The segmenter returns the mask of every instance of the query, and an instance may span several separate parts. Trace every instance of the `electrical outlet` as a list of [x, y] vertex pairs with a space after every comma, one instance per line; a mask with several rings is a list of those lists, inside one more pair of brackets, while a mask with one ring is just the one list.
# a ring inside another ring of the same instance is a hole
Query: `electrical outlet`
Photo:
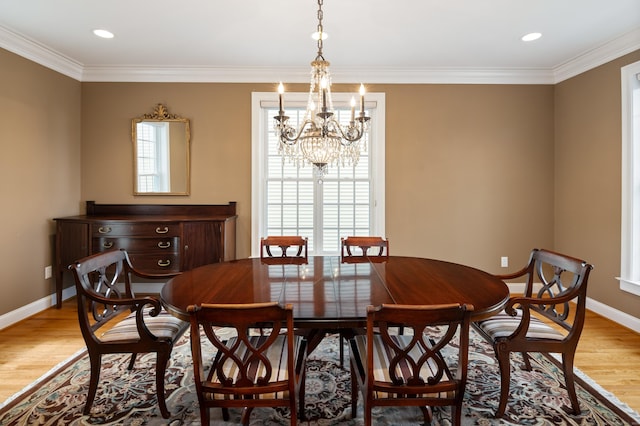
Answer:
[[501, 258], [501, 267], [506, 268], [509, 266], [508, 263], [508, 257], [504, 256], [502, 257]]
[[50, 265], [48, 266], [46, 266], [44, 270], [44, 278], [46, 279], [50, 279], [52, 276], [52, 266]]

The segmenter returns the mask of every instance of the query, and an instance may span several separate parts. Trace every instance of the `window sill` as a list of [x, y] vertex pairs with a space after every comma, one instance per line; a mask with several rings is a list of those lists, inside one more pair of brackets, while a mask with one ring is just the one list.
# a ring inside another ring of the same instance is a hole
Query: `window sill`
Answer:
[[624, 291], [635, 295], [640, 296], [640, 282], [626, 279], [620, 277], [616, 277], [620, 282], [620, 289]]

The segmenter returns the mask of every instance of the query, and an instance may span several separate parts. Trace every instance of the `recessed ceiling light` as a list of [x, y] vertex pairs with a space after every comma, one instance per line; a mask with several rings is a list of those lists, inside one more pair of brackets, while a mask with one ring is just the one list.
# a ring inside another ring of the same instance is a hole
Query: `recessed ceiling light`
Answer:
[[97, 29], [93, 31], [94, 34], [99, 37], [109, 39], [114, 37], [114, 34], [109, 31], [102, 29]]
[[533, 41], [539, 39], [542, 35], [542, 34], [537, 32], [533, 32], [525, 35], [521, 38], [521, 40], [526, 42], [529, 41]]

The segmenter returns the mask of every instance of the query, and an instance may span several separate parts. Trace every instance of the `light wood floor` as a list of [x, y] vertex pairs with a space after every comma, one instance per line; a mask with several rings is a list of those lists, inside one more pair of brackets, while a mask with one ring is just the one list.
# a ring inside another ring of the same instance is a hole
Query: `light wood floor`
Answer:
[[[64, 302], [61, 310], [51, 308], [17, 324], [0, 331], [0, 402], [4, 401], [37, 379], [53, 367], [84, 347], [84, 343], [77, 324], [75, 298]], [[640, 335], [594, 313], [588, 313], [586, 323], [576, 357], [576, 366], [636, 411], [640, 412]]]

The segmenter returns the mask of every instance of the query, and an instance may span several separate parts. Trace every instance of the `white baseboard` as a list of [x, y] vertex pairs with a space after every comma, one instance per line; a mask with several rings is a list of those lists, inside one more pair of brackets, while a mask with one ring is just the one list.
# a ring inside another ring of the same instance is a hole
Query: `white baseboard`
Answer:
[[[56, 305], [56, 294], [52, 294], [0, 316], [0, 330], [12, 325], [20, 321], [36, 314], [44, 310]], [[63, 289], [62, 296], [62, 300], [66, 300], [76, 295], [76, 290], [74, 286]]]
[[134, 294], [138, 295], [142, 294], [147, 295], [158, 295], [158, 298], [160, 292], [162, 288], [165, 283], [163, 282], [151, 282], [137, 283], [133, 282], [132, 285], [132, 289]]
[[507, 283], [507, 285], [509, 289], [510, 294], [522, 294], [524, 293], [525, 285], [524, 283]]
[[[10, 326], [18, 322], [56, 305], [56, 296], [54, 292], [52, 294], [36, 301], [0, 316], [0, 330]], [[146, 283], [132, 283], [134, 293], [147, 294], [159, 294], [164, 283], [144, 282]], [[62, 300], [66, 300], [76, 295], [76, 290], [74, 285], [63, 289]]]
[[640, 333], [640, 318], [635, 317], [624, 312], [614, 309], [609, 306], [587, 297], [586, 307], [590, 310], [635, 332]]

